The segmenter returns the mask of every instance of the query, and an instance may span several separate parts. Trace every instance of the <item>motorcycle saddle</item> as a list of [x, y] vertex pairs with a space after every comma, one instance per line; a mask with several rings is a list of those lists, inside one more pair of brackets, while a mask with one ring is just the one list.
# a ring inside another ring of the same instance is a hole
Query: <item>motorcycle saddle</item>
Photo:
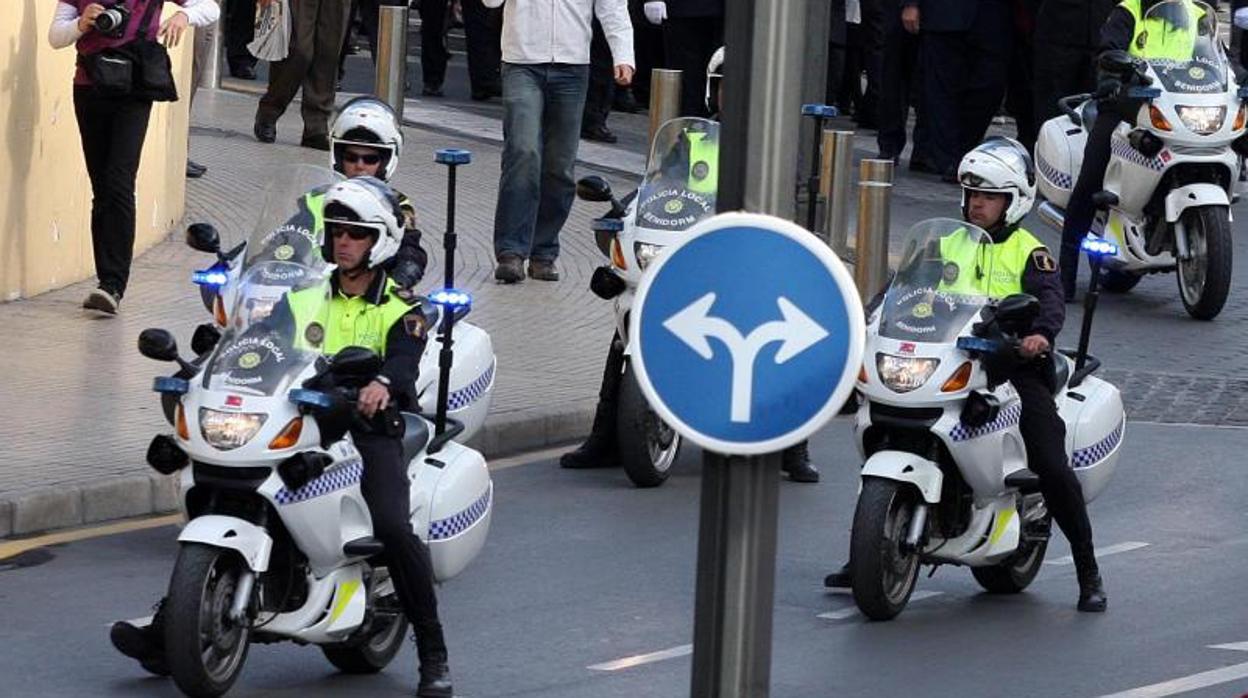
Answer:
[[400, 413], [405, 423], [404, 434], [402, 438], [403, 452], [403, 463], [409, 463], [423, 450], [430, 440], [430, 434], [426, 422], [415, 413]]

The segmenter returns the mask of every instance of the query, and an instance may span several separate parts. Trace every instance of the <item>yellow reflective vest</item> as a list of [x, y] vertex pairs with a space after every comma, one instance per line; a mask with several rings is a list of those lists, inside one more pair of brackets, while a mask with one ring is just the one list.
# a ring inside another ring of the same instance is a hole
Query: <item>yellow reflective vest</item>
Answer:
[[689, 170], [687, 184], [689, 190], [698, 193], [715, 195], [717, 191], [717, 183], [719, 144], [717, 140], [708, 139], [705, 132], [685, 131], [690, 145], [689, 154]]
[[1023, 291], [1022, 280], [1029, 257], [1036, 249], [1043, 248], [1044, 244], [1026, 229], [1019, 227], [1002, 243], [978, 242], [964, 229], [940, 239], [940, 252], [943, 269], [939, 291], [959, 295], [987, 296], [997, 300]]
[[[1130, 55], [1147, 60], [1152, 59], [1164, 59], [1180, 61], [1190, 60], [1193, 54], [1198, 31], [1196, 27], [1177, 28], [1161, 18], [1144, 19], [1140, 0], [1124, 0], [1118, 5], [1129, 13], [1134, 21], [1134, 28], [1129, 50]], [[1204, 10], [1189, 0], [1186, 3], [1197, 18], [1204, 17]]]
[[332, 355], [349, 346], [369, 348], [384, 358], [388, 333], [413, 307], [392, 293], [399, 288], [387, 277], [380, 304], [365, 296], [348, 296], [332, 288], [329, 281], [288, 294], [287, 299], [295, 324], [295, 348], [305, 350], [314, 350], [326, 355]]

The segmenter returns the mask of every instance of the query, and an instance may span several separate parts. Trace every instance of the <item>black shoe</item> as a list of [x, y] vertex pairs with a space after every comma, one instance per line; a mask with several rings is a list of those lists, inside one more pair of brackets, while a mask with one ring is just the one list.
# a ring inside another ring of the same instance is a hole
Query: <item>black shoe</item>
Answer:
[[624, 113], [636, 113], [640, 111], [640, 107], [631, 89], [623, 88], [617, 88], [613, 102], [612, 109]]
[[597, 404], [591, 432], [583, 444], [575, 450], [564, 454], [560, 459], [560, 467], [567, 469], [581, 469], [619, 467], [617, 444], [615, 440], [615, 404], [601, 399]]
[[118, 621], [113, 624], [110, 630], [110, 639], [115, 648], [124, 655], [136, 660], [147, 672], [160, 676], [169, 676], [169, 671], [165, 659], [163, 641], [160, 629], [154, 623], [143, 627], [136, 626], [127, 621]]
[[257, 80], [257, 73], [254, 65], [236, 64], [232, 64], [229, 68], [230, 75], [235, 78], [246, 80]]
[[788, 474], [791, 481], [804, 483], [817, 483], [821, 479], [818, 470], [809, 462], [808, 443], [804, 441], [785, 450], [782, 455], [783, 465], [783, 471]]
[[271, 123], [263, 122], [257, 119], [254, 125], [253, 131], [257, 140], [263, 143], [271, 143], [275, 142], [277, 133], [275, 123]]
[[496, 86], [492, 86], [480, 89], [471, 89], [471, 99], [474, 101], [486, 101], [496, 97], [500, 97], [502, 93], [500, 88]]
[[84, 309], [91, 310], [110, 315], [116, 315], [118, 311], [121, 300], [120, 294], [101, 287], [90, 292], [82, 304]]
[[1080, 612], [1097, 613], [1105, 612], [1107, 608], [1107, 597], [1097, 563], [1091, 549], [1074, 553], [1074, 559], [1080, 591], [1077, 608]]
[[420, 678], [416, 696], [420, 698], [453, 698], [453, 687], [448, 666], [444, 661], [439, 662], [422, 662], [419, 670]]
[[323, 133], [318, 135], [304, 135], [301, 140], [301, 146], [304, 147], [324, 151], [330, 151], [330, 146], [328, 136]]
[[524, 280], [523, 260], [520, 256], [512, 254], [504, 254], [499, 257], [494, 276], [495, 280], [504, 284], [513, 284]]
[[540, 281], [558, 281], [560, 277], [557, 269], [553, 260], [530, 260], [528, 266], [528, 277]]
[[440, 97], [444, 96], [443, 86], [440, 84], [426, 84], [422, 89], [422, 95], [427, 96]]
[[581, 129], [581, 137], [587, 140], [608, 143], [614, 143], [618, 142], [618, 137], [605, 126], [592, 126]]
[[186, 166], [186, 177], [194, 179], [203, 176], [206, 172], [208, 168], [207, 167], [188, 159]]
[[836, 572], [830, 574], [825, 577], [824, 584], [825, 588], [851, 588], [853, 583], [853, 579], [851, 567], [848, 561]]

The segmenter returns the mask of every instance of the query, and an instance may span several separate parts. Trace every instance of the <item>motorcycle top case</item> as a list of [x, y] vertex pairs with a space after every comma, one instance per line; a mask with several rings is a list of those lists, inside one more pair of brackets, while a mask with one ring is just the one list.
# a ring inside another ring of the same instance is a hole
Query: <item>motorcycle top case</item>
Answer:
[[439, 452], [424, 457], [424, 463], [413, 462], [409, 467], [412, 481], [413, 528], [429, 546], [436, 580], [445, 581], [457, 576], [478, 554], [484, 545], [491, 521], [493, 501], [493, 487], [486, 462], [479, 452], [450, 441]]
[[1044, 199], [1061, 208], [1066, 208], [1078, 174], [1087, 138], [1086, 132], [1065, 114], [1044, 122], [1037, 140], [1035, 163], [1038, 176], [1038, 188]]
[[[1117, 388], [1106, 382], [1090, 376], [1078, 387], [1064, 391], [1064, 398], [1060, 411], [1062, 417], [1068, 426], [1067, 441], [1070, 463], [1082, 485], [1085, 501], [1091, 502], [1103, 491], [1111, 478], [1118, 459], [1125, 434], [1125, 415], [1120, 394]], [[1083, 396], [1083, 401], [1070, 397], [1071, 393]]]

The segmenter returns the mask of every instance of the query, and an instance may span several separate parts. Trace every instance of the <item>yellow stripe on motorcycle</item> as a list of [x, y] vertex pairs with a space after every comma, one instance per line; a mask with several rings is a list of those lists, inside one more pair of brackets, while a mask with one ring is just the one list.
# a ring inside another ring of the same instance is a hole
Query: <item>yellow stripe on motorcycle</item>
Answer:
[[351, 580], [341, 584], [336, 593], [336, 598], [333, 609], [330, 616], [330, 623], [336, 622], [349, 606], [350, 602], [362, 584], [357, 580]]
[[1015, 513], [1014, 509], [1007, 509], [997, 514], [989, 540], [990, 545], [995, 545], [1005, 533]]

